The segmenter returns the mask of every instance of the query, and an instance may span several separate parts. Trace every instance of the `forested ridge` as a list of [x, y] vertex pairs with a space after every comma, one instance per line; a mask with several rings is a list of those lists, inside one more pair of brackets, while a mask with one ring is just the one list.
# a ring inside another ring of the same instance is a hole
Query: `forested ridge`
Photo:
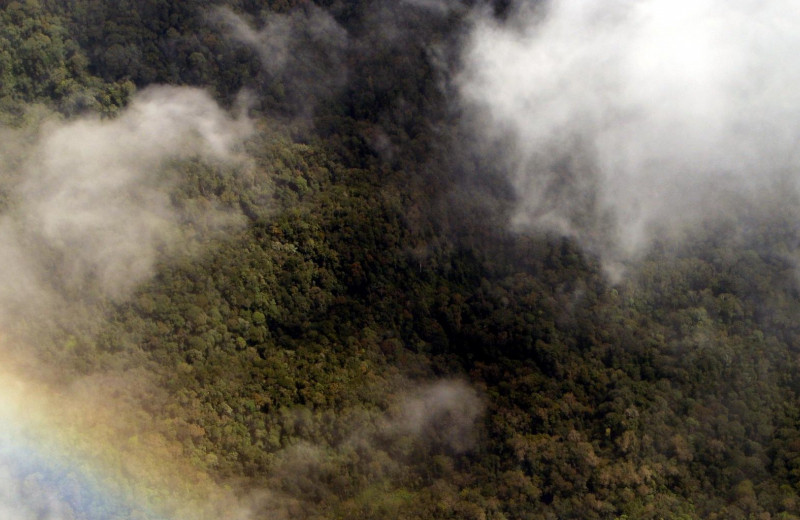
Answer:
[[[159, 245], [152, 276], [110, 297], [101, 290], [102, 271], [92, 271], [77, 283], [58, 281], [71, 265], [56, 247], [35, 246], [65, 307], [40, 320], [22, 305], [5, 334], [26, 345], [53, 392], [88, 384], [131, 419], [105, 439], [127, 439], [117, 448], [177, 459], [196, 490], [172, 490], [169, 482], [146, 481], [153, 505], [168, 501], [172, 493], [202, 494], [209, 481], [253, 500], [249, 518], [335, 519], [800, 518], [799, 294], [795, 251], [800, 238], [791, 217], [748, 206], [746, 231], [730, 216], [694, 228], [679, 242], [661, 238], [617, 280], [609, 277], [596, 253], [553, 231], [517, 231], [510, 224], [514, 193], [498, 172], [496, 150], [489, 154], [459, 123], [460, 109], [452, 100], [452, 74], [471, 2], [436, 10], [425, 2], [339, 1], [184, 1], [28, 0], [0, 2], [0, 114], [4, 130], [22, 137], [18, 155], [5, 150], [1, 208], [13, 214], [20, 177], [11, 166], [25, 162], [25, 148], [52, 124], [120, 119], [133, 98], [155, 84], [201, 88], [230, 113], [245, 113], [252, 127], [232, 163], [185, 155], [160, 163], [179, 226], [167, 239], [180, 246]], [[60, 518], [157, 518], [148, 508], [128, 513], [56, 485], [58, 497], [71, 506]], [[29, 500], [53, 481], [71, 481], [72, 472], [31, 470], [26, 480]], [[498, 3], [485, 8], [501, 19], [508, 5]], [[281, 67], [269, 63], [283, 51]]]

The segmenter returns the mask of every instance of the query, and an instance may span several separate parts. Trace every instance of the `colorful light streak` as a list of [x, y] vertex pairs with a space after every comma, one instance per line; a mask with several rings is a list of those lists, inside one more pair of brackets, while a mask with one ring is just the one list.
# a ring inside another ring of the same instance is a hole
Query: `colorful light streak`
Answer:
[[180, 445], [169, 441], [146, 424], [147, 413], [132, 411], [130, 402], [124, 403], [110, 395], [94, 380], [79, 390], [72, 387], [61, 389], [36, 378], [19, 374], [20, 365], [3, 360], [0, 370], [0, 514], [11, 520], [190, 520], [238, 518], [243, 514], [229, 490], [215, 484], [205, 472], [182, 459]]

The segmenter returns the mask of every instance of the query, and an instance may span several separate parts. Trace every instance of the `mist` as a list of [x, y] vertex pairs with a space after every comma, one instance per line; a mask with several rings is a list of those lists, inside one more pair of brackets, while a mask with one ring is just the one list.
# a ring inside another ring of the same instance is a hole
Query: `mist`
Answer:
[[[183, 247], [179, 229], [192, 219], [173, 204], [169, 195], [180, 179], [165, 166], [167, 162], [198, 157], [204, 160], [234, 164], [242, 159], [236, 148], [250, 131], [250, 123], [245, 119], [229, 115], [202, 90], [168, 87], [154, 87], [142, 91], [118, 118], [105, 120], [90, 117], [68, 121], [49, 120], [44, 122], [35, 141], [27, 145], [27, 156], [12, 175], [18, 180], [9, 190], [9, 209], [0, 219], [3, 271], [0, 275], [0, 305], [7, 311], [27, 300], [29, 306], [45, 303], [67, 290], [71, 297], [86, 297], [93, 291], [117, 301], [124, 299], [136, 286], [151, 276], [157, 260], [170, 258]], [[220, 213], [217, 217], [220, 228], [237, 221]]]
[[[327, 517], [318, 507], [327, 500], [348, 500], [347, 496], [338, 496], [342, 491], [340, 475], [348, 472], [352, 481], [347, 492], [357, 497], [379, 483], [388, 493], [413, 465], [441, 453], [463, 453], [475, 447], [478, 438], [479, 422], [485, 413], [484, 398], [467, 382], [456, 379], [443, 379], [432, 381], [393, 381], [405, 389], [391, 395], [384, 410], [347, 410], [340, 412], [341, 425], [348, 429], [342, 440], [328, 447], [301, 442], [277, 452], [274, 469], [269, 476], [271, 489], [251, 496], [254, 504], [250, 509], [261, 511], [270, 518]], [[298, 423], [310, 423], [310, 415], [296, 409]]]
[[262, 70], [260, 81], [264, 90], [290, 110], [292, 116], [300, 119], [310, 117], [318, 103], [331, 97], [345, 85], [348, 75], [344, 57], [350, 43], [347, 31], [326, 11], [310, 3], [304, 10], [296, 9], [289, 14], [271, 14], [262, 20], [249, 21], [227, 8], [221, 7], [212, 10], [209, 14], [211, 21], [219, 26], [226, 36], [250, 49], [258, 55]]
[[[241, 146], [254, 129], [248, 118], [222, 109], [201, 89], [153, 86], [137, 94], [115, 119], [83, 117], [66, 121], [47, 114], [33, 131], [11, 133], [7, 145], [25, 151], [4, 172], [6, 203], [0, 216], [0, 298], [1, 322], [11, 338], [0, 338], [0, 387], [0, 422], [7, 426], [0, 429], [0, 510], [19, 520], [97, 518], [96, 510], [117, 512], [121, 518], [250, 519], [268, 512], [274, 518], [291, 518], [298, 507], [312, 512], [319, 505], [296, 491], [309, 484], [323, 496], [335, 496], [336, 491], [326, 479], [332, 470], [342, 471], [356, 454], [365, 461], [359, 470], [391, 485], [423, 456], [443, 452], [460, 454], [474, 447], [484, 404], [476, 391], [460, 380], [433, 381], [393, 395], [385, 409], [375, 409], [351, 422], [346, 413], [341, 420], [345, 440], [335, 446], [289, 445], [276, 452], [272, 474], [261, 476], [266, 485], [254, 490], [237, 482], [216, 482], [212, 471], [183, 456], [181, 443], [176, 441], [173, 422], [151, 413], [173, 398], [134, 352], [134, 367], [98, 365], [82, 375], [42, 359], [50, 346], [38, 347], [34, 341], [41, 330], [53, 333], [49, 339], [65, 346], [70, 341], [53, 322], [103, 329], [107, 316], [97, 310], [107, 304], [124, 306], [161, 266], [185, 254], [195, 219], [214, 220], [218, 232], [242, 225], [241, 216], [213, 208], [200, 215], [185, 211], [172, 197], [182, 180], [175, 162], [194, 160], [237, 168], [252, 167]], [[367, 479], [354, 487], [359, 492], [375, 483]], [[25, 322], [34, 323], [35, 334], [24, 334]], [[139, 348], [118, 337], [119, 348]], [[367, 465], [381, 463], [378, 473]], [[86, 358], [100, 353], [87, 350]]]
[[[140, 420], [142, 404], [166, 397], [147, 370], [107, 369], [79, 376], [52, 362], [53, 348], [47, 341], [69, 342], [60, 326], [65, 324], [88, 335], [105, 324], [104, 304], [126, 302], [135, 290], [154, 275], [158, 264], [201, 253], [191, 246], [190, 237], [206, 232], [205, 240], [244, 224], [240, 214], [208, 204], [190, 211], [172, 198], [182, 181], [181, 160], [241, 169], [250, 165], [241, 147], [253, 130], [248, 118], [221, 108], [207, 92], [198, 89], [160, 86], [143, 89], [115, 119], [88, 116], [65, 121], [46, 111], [36, 116], [27, 128], [4, 128], [2, 206], [0, 217], [0, 348], [2, 397], [0, 401], [0, 511], [6, 518], [64, 520], [77, 517], [94, 518], [97, 504], [116, 504], [121, 514], [153, 515], [156, 508], [173, 512], [171, 518], [218, 518], [209, 503], [212, 499], [232, 512], [238, 507], [231, 492], [214, 486], [209, 477], [182, 460], [154, 425]], [[138, 482], [163, 491], [160, 497], [130, 494]], [[203, 500], [180, 491], [189, 475]]]
[[[0, 148], [4, 160], [0, 190], [0, 332], [11, 336], [0, 342], [0, 424], [0, 513], [18, 520], [96, 518], [99, 511], [113, 511], [119, 518], [245, 519], [262, 517], [293, 518], [298, 507], [311, 511], [320, 506], [303, 493], [307, 484], [322, 496], [336, 496], [340, 483], [327, 480], [358, 462], [351, 493], [369, 493], [377, 480], [388, 488], [399, 486], [410, 468], [439, 453], [460, 455], [475, 447], [484, 409], [481, 395], [461, 380], [404, 383], [382, 406], [337, 412], [336, 424], [341, 426], [343, 441], [319, 446], [296, 442], [274, 451], [271, 475], [258, 475], [258, 490], [229, 476], [215, 480], [214, 463], [189, 457], [176, 437], [192, 425], [197, 438], [206, 434], [200, 426], [158, 416], [173, 396], [152, 368], [154, 362], [133, 337], [111, 337], [107, 330], [124, 335], [125, 331], [106, 323], [115, 308], [124, 308], [163, 266], [186, 254], [199, 227], [216, 232], [242, 226], [245, 219], [236, 212], [203, 206], [202, 215], [175, 202], [183, 170], [199, 163], [246, 169], [250, 164], [242, 146], [256, 125], [245, 116], [220, 107], [208, 92], [194, 88], [158, 86], [141, 90], [115, 118], [105, 119], [90, 115], [66, 120], [53, 113], [43, 113], [33, 128], [2, 130], [8, 137]], [[232, 39], [252, 50], [261, 59], [260, 94], [277, 97], [297, 117], [309, 117], [316, 105], [346, 87], [349, 73], [346, 61], [357, 54], [379, 62], [387, 47], [399, 49], [416, 36], [403, 33], [415, 22], [403, 8], [442, 16], [464, 8], [461, 2], [406, 0], [400, 9], [382, 1], [365, 42], [354, 42], [329, 13], [312, 5], [287, 15], [274, 14], [255, 21], [221, 8], [210, 15]], [[395, 72], [382, 66], [384, 89], [391, 92]], [[82, 366], [57, 366], [62, 347], [68, 360]], [[81, 330], [79, 341], [65, 333], [64, 325]], [[312, 408], [299, 405], [291, 412], [310, 417]], [[385, 29], [400, 20], [400, 29], [388, 36]], [[94, 346], [93, 330], [106, 333]], [[113, 361], [109, 351], [122, 353]]]
[[800, 131], [800, 64], [794, 58], [800, 49], [800, 7], [786, 1], [710, 0], [677, 3], [658, 0], [595, 2], [566, 1], [533, 3], [517, 2], [502, 22], [485, 13], [475, 15], [463, 56], [463, 68], [456, 79], [462, 105], [475, 134], [487, 142], [517, 195], [512, 225], [517, 229], [536, 229], [571, 236], [600, 257], [610, 275], [618, 273], [643, 254], [656, 238], [669, 240], [749, 206], [774, 207], [793, 202], [799, 191], [794, 171], [800, 161], [795, 144]]

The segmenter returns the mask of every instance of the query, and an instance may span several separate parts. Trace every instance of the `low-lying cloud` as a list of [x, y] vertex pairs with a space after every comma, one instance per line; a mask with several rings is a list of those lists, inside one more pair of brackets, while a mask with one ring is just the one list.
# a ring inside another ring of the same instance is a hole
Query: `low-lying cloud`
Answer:
[[[28, 349], [14, 329], [16, 318], [38, 323], [37, 331], [63, 312], [69, 318], [89, 311], [70, 298], [97, 298], [122, 302], [156, 271], [156, 263], [182, 251], [182, 228], [189, 217], [170, 198], [180, 181], [178, 171], [164, 164], [187, 159], [238, 164], [240, 143], [251, 131], [250, 123], [223, 110], [203, 90], [159, 86], [142, 91], [115, 120], [84, 118], [44, 123], [37, 137], [27, 136], [20, 161], [4, 167], [8, 182], [0, 192], [8, 198], [0, 217], [0, 329], [11, 329], [11, 341], [0, 340], [0, 420], [0, 512], [19, 520], [97, 518], [113, 513], [121, 517], [187, 519], [298, 518], [298, 511], [322, 514], [313, 496], [337, 499], [340, 482], [327, 479], [360, 460], [350, 493], [366, 492], [377, 478], [391, 488], [420, 458], [439, 453], [458, 454], [474, 446], [484, 405], [478, 393], [465, 382], [450, 380], [418, 385], [413, 391], [398, 391], [383, 410], [352, 410], [353, 421], [341, 419], [344, 439], [323, 447], [296, 441], [275, 454], [271, 475], [263, 475], [263, 487], [253, 490], [233, 482], [222, 484], [188, 458], [162, 419], [139, 408], [158, 409], [169, 396], [146, 368], [100, 368], [84, 376], [41, 361], [36, 348]], [[85, 320], [102, 328], [103, 314]], [[56, 331], [56, 342], [70, 343]]]
[[608, 268], [635, 259], [657, 236], [680, 232], [745, 204], [769, 204], [774, 192], [797, 194], [797, 183], [793, 172], [800, 164], [796, 143], [800, 130], [800, 63], [794, 58], [800, 50], [800, 7], [784, 0], [671, 2], [664, 0], [613, 0], [609, 2], [558, 1], [518, 4], [502, 23], [488, 15], [476, 17], [464, 56], [464, 68], [458, 79], [460, 94], [480, 137], [493, 143], [518, 197], [514, 224], [571, 235], [600, 255]]
[[[478, 437], [479, 423], [484, 412], [484, 403], [481, 395], [469, 384], [460, 380], [441, 380], [419, 384], [414, 390], [402, 391], [394, 395], [385, 411], [350, 410], [358, 417], [350, 426], [348, 433], [342, 442], [326, 447], [300, 442], [277, 453], [274, 470], [270, 476], [271, 491], [256, 498], [262, 502], [254, 509], [271, 518], [310, 518], [324, 516], [316, 507], [340, 500], [346, 501], [348, 497], [342, 495], [342, 487], [351, 495], [357, 496], [379, 483], [388, 496], [414, 465], [427, 463], [429, 458], [442, 453], [462, 453], [474, 447]], [[345, 485], [342, 478], [351, 480]]]
[[[187, 227], [194, 226], [193, 218], [202, 218], [202, 229], [226, 228], [239, 220], [207, 203], [207, 214], [187, 213], [172, 198], [181, 182], [180, 160], [197, 167], [197, 161], [234, 167], [248, 165], [239, 148], [251, 131], [250, 121], [220, 108], [208, 93], [197, 89], [153, 86], [138, 93], [116, 119], [87, 117], [64, 121], [44, 114], [44, 122], [22, 129], [3, 129], [6, 139], [0, 147], [4, 160], [1, 169], [0, 260], [0, 357], [3, 367], [0, 377], [0, 515], [4, 518], [65, 520], [75, 518], [100, 518], [118, 497], [126, 498], [124, 490], [152, 478], [154, 482], [177, 481], [188, 473], [172, 469], [189, 465], [171, 453], [136, 408], [150, 395], [137, 395], [133, 389], [154, 387], [147, 373], [117, 372], [82, 377], [69, 389], [65, 383], [78, 375], [48, 363], [38, 352], [51, 352], [52, 345], [37, 346], [37, 340], [54, 336], [62, 323], [78, 329], [101, 326], [103, 301], [124, 301], [136, 287], [154, 274], [157, 262], [169, 260], [187, 249]], [[201, 475], [217, 503], [229, 503], [232, 516], [236, 500]], [[112, 488], [96, 488], [93, 471], [106, 474]], [[219, 518], [219, 514], [203, 516], [196, 512], [171, 518]], [[149, 446], [139, 445], [151, 438], [157, 439]]]
[[385, 433], [412, 435], [421, 438], [435, 438], [441, 440], [447, 449], [457, 452], [462, 452], [472, 447], [476, 439], [476, 423], [483, 412], [483, 404], [476, 390], [464, 382], [457, 380], [441, 380], [423, 386], [403, 397], [397, 414], [384, 427]]
[[310, 117], [319, 101], [330, 97], [345, 85], [347, 78], [345, 55], [349, 45], [349, 38], [346, 30], [325, 10], [311, 4], [303, 9], [297, 9], [288, 14], [271, 14], [257, 27], [228, 8], [221, 7], [213, 10], [211, 18], [221, 26], [228, 36], [256, 52], [259, 57], [263, 73], [262, 86], [266, 92], [277, 97], [293, 111], [294, 116]]
[[15, 298], [29, 298], [58, 286], [98, 288], [103, 295], [117, 299], [122, 298], [152, 274], [156, 260], [181, 248], [177, 232], [184, 217], [171, 201], [170, 192], [178, 181], [164, 166], [166, 161], [198, 157], [208, 161], [236, 161], [235, 148], [250, 131], [249, 121], [231, 115], [219, 107], [206, 92], [195, 89], [168, 87], [155, 87], [141, 91], [119, 117], [111, 120], [92, 118], [46, 123], [37, 142], [30, 146], [28, 157], [20, 168], [18, 185], [12, 189], [10, 209], [0, 222], [0, 237], [4, 270], [0, 276], [0, 306], [9, 307]]

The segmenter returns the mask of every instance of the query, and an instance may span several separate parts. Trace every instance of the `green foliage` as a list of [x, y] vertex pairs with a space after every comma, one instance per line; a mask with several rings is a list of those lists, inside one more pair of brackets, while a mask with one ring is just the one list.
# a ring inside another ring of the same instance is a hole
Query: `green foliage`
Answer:
[[110, 112], [125, 104], [133, 86], [122, 82], [105, 85], [89, 72], [89, 61], [84, 50], [69, 32], [63, 18], [34, 0], [27, 0], [22, 2], [11, 1], [0, 12], [0, 99], [20, 100], [27, 102], [47, 100], [65, 114], [70, 115], [92, 110]]
[[[505, 233], [503, 214], [455, 196], [460, 186], [441, 152], [454, 144], [438, 76], [425, 50], [444, 41], [457, 29], [458, 19], [428, 22], [409, 7], [414, 41], [381, 43], [348, 57], [354, 65], [349, 84], [317, 109], [312, 127], [260, 118], [245, 151], [253, 163], [242, 170], [190, 160], [164, 165], [178, 179], [170, 200], [184, 218], [180, 232], [186, 249], [177, 261], [160, 263], [156, 276], [125, 303], [90, 302], [75, 323], [26, 324], [41, 341], [43, 362], [58, 366], [66, 383], [82, 375], [145, 371], [162, 391], [129, 397], [141, 405], [141, 422], [179, 450], [197, 471], [285, 496], [292, 518], [516, 518], [800, 518], [800, 419], [798, 363], [800, 292], [787, 252], [796, 250], [797, 230], [762, 216], [734, 251], [720, 229], [701, 229], [682, 247], [656, 246], [624, 283], [612, 287], [591, 257], [566, 238]], [[77, 0], [40, 2], [5, 2], [0, 10], [0, 106], [4, 122], [23, 127], [37, 102], [70, 116], [89, 110], [112, 116], [137, 88], [155, 82], [209, 86], [222, 101], [230, 102], [244, 85], [253, 87], [261, 109], [286, 114], [287, 108], [264, 83], [255, 53], [231, 41], [209, 24], [203, 2]], [[483, 393], [486, 409], [471, 450], [455, 450], [440, 438], [388, 433], [385, 424], [404, 392], [437, 377], [463, 377]], [[356, 37], [377, 38], [361, 23], [369, 17], [369, 2], [323, 2]], [[264, 10], [287, 12], [304, 2], [230, 2], [224, 4], [256, 18]], [[222, 222], [229, 226], [224, 234], [211, 232]], [[98, 325], [91, 311], [109, 318]]]

